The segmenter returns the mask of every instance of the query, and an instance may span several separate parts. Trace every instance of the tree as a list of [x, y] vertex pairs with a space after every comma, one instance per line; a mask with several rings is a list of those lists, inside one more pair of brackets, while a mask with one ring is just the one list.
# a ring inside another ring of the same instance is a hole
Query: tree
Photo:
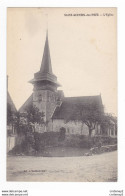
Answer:
[[115, 124], [115, 128], [116, 134], [117, 136], [117, 117], [116, 117], [109, 113], [105, 113], [107, 114], [104, 114], [101, 122], [101, 126], [103, 134], [107, 135], [107, 132], [108, 128], [111, 129], [113, 128], [113, 124]]
[[22, 119], [23, 123], [21, 124], [25, 124], [26, 122], [27, 130], [28, 131], [33, 132], [31, 131], [35, 132], [35, 123], [41, 124], [45, 124], [44, 120], [44, 116], [45, 116], [44, 112], [40, 112], [38, 108], [37, 107], [33, 105], [29, 105], [27, 108], [26, 107], [25, 114]]
[[26, 114], [28, 115], [26, 115], [28, 123], [34, 123], [32, 124], [36, 123], [43, 124], [44, 122], [44, 116], [45, 116], [44, 112], [40, 112], [38, 108], [36, 106], [32, 105], [28, 106], [26, 109]]
[[14, 122], [15, 122], [15, 126], [17, 130], [18, 133], [23, 133], [21, 132], [25, 133], [30, 132], [35, 132], [35, 123], [43, 124], [45, 123], [44, 120], [44, 112], [40, 112], [38, 108], [37, 107], [33, 105], [29, 105], [25, 110], [25, 112], [23, 113], [17, 112], [16, 115]]
[[22, 113], [19, 113], [17, 123], [18, 129], [18, 133], [21, 134], [23, 133], [25, 135], [25, 139], [22, 145], [24, 145], [25, 149], [26, 152], [28, 153], [35, 150], [35, 151], [39, 151], [38, 150], [40, 146], [40, 138], [36, 136], [39, 134], [35, 133], [35, 123], [42, 124], [44, 124], [44, 112], [40, 112], [38, 108], [37, 107], [33, 105], [29, 105], [25, 110], [25, 112], [21, 114]]
[[99, 107], [99, 105], [93, 103], [91, 104], [83, 104], [85, 105], [79, 104], [75, 105], [75, 106], [72, 110], [71, 115], [68, 117], [67, 122], [71, 120], [80, 121], [84, 124], [88, 126], [89, 132], [89, 136], [91, 137], [92, 132], [96, 127], [96, 126], [102, 122], [103, 114], [103, 108]]

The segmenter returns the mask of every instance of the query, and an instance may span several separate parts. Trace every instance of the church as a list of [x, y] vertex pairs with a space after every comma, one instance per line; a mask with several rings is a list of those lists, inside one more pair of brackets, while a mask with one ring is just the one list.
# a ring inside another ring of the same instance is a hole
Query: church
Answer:
[[[57, 88], [61, 86], [57, 80], [57, 78], [54, 74], [52, 70], [51, 58], [50, 53], [48, 37], [47, 33], [44, 49], [43, 56], [41, 64], [40, 71], [34, 74], [34, 78], [33, 79], [29, 81], [33, 86], [33, 92], [31, 95], [22, 106], [19, 110], [20, 113], [25, 113], [28, 106], [32, 105], [36, 106], [39, 110], [40, 112], [44, 112], [45, 118], [44, 116], [44, 121], [47, 122], [45, 127], [36, 123], [35, 126], [35, 130], [38, 132], [42, 132], [40, 133], [51, 131], [57, 132], [58, 130], [59, 132], [62, 127], [66, 130], [66, 134], [73, 134], [88, 135], [89, 131], [87, 125], [86, 125], [79, 121], [75, 121], [75, 120], [71, 118], [67, 123], [66, 119], [71, 116], [70, 115], [74, 106], [78, 104], [82, 106], [82, 105], [87, 104], [94, 104], [98, 106], [98, 108], [102, 109], [103, 104], [102, 103], [101, 95], [91, 96], [69, 97], [65, 97], [63, 91]], [[99, 124], [95, 127], [95, 128], [92, 133], [92, 135], [99, 134], [101, 133], [101, 128]]]

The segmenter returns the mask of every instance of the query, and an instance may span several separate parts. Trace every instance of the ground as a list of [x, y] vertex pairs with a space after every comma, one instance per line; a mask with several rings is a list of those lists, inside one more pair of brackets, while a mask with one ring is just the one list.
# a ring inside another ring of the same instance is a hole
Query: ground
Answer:
[[117, 151], [113, 151], [115, 152], [110, 152], [102, 154], [90, 156], [70, 157], [40, 157], [12, 156], [14, 157], [10, 156], [7, 158], [7, 181], [37, 181], [41, 182], [51, 181], [74, 182], [112, 182], [117, 181]]

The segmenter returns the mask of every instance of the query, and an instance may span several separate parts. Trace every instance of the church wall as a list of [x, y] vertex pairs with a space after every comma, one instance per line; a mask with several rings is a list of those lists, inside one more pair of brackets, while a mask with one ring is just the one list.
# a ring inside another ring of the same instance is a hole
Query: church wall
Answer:
[[46, 108], [46, 112], [47, 120], [50, 120], [54, 110], [55, 110], [56, 104], [56, 93], [51, 91], [47, 90], [47, 99]]
[[48, 124], [45, 126], [46, 125], [41, 125], [37, 123], [35, 123], [35, 132], [41, 133], [48, 132], [52, 131], [52, 121], [50, 120]]
[[35, 123], [35, 132], [42, 133], [46, 132], [46, 127], [44, 125], [40, 125], [37, 123]]
[[[83, 124], [80, 122], [71, 121], [67, 123], [62, 119], [55, 119], [52, 121], [51, 119], [46, 127], [42, 125], [40, 125], [36, 123], [35, 127], [35, 131], [41, 133], [49, 131], [58, 132], [60, 131], [60, 128], [64, 127], [66, 129], [66, 133], [67, 135], [70, 134], [88, 135], [89, 135], [89, 130], [87, 125]], [[92, 136], [94, 136], [96, 134], [101, 134], [101, 129], [99, 124], [98, 126], [96, 126], [95, 130], [92, 131]]]
[[56, 105], [56, 93], [49, 90], [36, 90], [38, 91], [34, 91], [33, 96], [33, 104], [38, 108], [40, 112], [44, 112], [45, 118], [44, 117], [45, 121], [50, 121], [52, 114], [55, 109]]
[[65, 123], [63, 119], [54, 119], [53, 122], [53, 131], [60, 131], [60, 128], [63, 127], [66, 129], [66, 134], [75, 134], [88, 135], [89, 133], [88, 128], [84, 123], [84, 125], [80, 122], [71, 121], [67, 123]]
[[38, 108], [40, 112], [42, 112], [46, 113], [46, 103], [45, 105], [46, 101], [46, 90], [36, 90], [38, 91], [34, 91], [33, 96], [33, 104]]

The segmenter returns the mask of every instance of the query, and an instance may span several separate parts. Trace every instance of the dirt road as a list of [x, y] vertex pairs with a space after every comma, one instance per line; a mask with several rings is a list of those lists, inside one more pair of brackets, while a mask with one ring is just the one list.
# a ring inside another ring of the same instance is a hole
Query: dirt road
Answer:
[[47, 181], [52, 181], [73, 182], [110, 182], [117, 181], [117, 151], [113, 151], [115, 152], [111, 152], [98, 155], [91, 156], [73, 157], [26, 157], [21, 156], [19, 157], [8, 157], [7, 162], [7, 180], [10, 181], [42, 181], [46, 182]]

